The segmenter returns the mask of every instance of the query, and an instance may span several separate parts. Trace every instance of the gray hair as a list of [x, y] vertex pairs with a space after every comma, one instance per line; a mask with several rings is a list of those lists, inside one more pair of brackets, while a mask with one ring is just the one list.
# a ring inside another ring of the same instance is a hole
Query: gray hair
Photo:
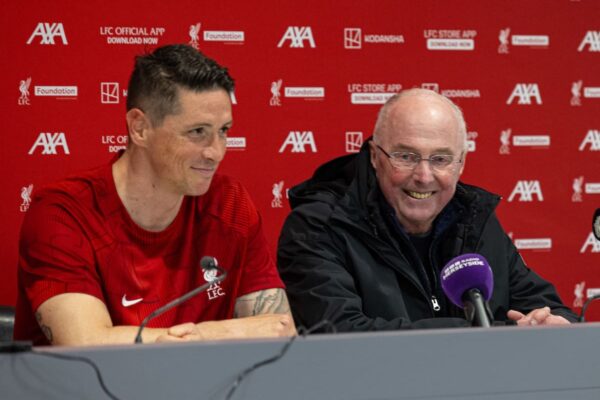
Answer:
[[467, 131], [466, 124], [462, 110], [453, 101], [446, 97], [439, 94], [433, 90], [418, 88], [413, 88], [411, 89], [403, 90], [390, 98], [386, 102], [379, 111], [377, 119], [374, 127], [373, 136], [374, 140], [377, 137], [387, 119], [389, 111], [394, 104], [401, 99], [406, 97], [421, 96], [427, 96], [439, 99], [449, 105], [454, 113], [459, 126], [459, 132], [464, 136], [464, 150], [467, 151]]

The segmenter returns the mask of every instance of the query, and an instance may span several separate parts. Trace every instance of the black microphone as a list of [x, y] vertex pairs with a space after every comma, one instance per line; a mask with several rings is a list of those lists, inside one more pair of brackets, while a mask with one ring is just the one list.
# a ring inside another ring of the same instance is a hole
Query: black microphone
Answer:
[[204, 292], [214, 284], [222, 282], [227, 277], [227, 271], [219, 266], [215, 257], [205, 256], [200, 261], [200, 266], [206, 271], [210, 271], [215, 270], [221, 273], [220, 275], [211, 280], [182, 296], [174, 300], [155, 310], [144, 319], [140, 325], [134, 343], [142, 343], [142, 339], [141, 334], [146, 325], [154, 318], [179, 305], [202, 292]]
[[592, 222], [592, 230], [594, 235], [596, 239], [600, 241], [600, 208], [599, 208], [595, 210], [594, 216]]
[[493, 273], [486, 259], [482, 255], [472, 253], [458, 256], [449, 261], [445, 267], [441, 270], [441, 282], [443, 291], [453, 304], [464, 309], [466, 318], [470, 322], [472, 326], [489, 327], [493, 324], [493, 317], [491, 311], [487, 302], [491, 297], [493, 289]]

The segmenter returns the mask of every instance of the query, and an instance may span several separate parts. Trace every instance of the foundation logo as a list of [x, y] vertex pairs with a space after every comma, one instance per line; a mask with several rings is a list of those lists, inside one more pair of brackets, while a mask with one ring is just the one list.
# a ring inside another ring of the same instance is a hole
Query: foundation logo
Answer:
[[351, 83], [347, 85], [348, 94], [349, 92], [351, 104], [357, 105], [362, 104], [370, 105], [375, 104], [383, 104], [390, 98], [402, 90], [402, 85], [399, 83]]
[[[325, 87], [309, 86], [284, 86], [284, 98], [301, 98], [305, 100], [323, 100], [325, 96]], [[281, 91], [283, 83], [282, 79], [280, 79], [271, 83], [271, 97], [269, 102], [270, 106], [282, 106], [281, 97]]]
[[578, 48], [578, 51], [581, 52], [587, 48], [587, 52], [600, 52], [600, 31], [587, 31]]
[[552, 238], [522, 238], [520, 239], [513, 239], [516, 248], [520, 250], [552, 250]]
[[593, 253], [600, 253], [600, 241], [595, 238], [594, 233], [590, 231], [590, 232], [583, 244], [580, 250], [580, 253], [585, 253], [590, 249], [592, 254]]
[[284, 142], [280, 148], [278, 153], [282, 153], [288, 148], [286, 147], [291, 146], [291, 153], [302, 153], [306, 152], [306, 145], [313, 153], [317, 153], [317, 149], [313, 133], [312, 131], [290, 131]]
[[127, 97], [127, 91], [125, 88], [121, 93], [120, 86], [118, 82], [101, 82], [100, 92], [101, 94], [101, 104], [120, 104], [120, 97]]
[[588, 151], [600, 151], [600, 130], [590, 129], [584, 138], [579, 147], [579, 151], [583, 151], [589, 146]]
[[542, 100], [539, 88], [537, 83], [517, 83], [506, 103], [507, 104], [512, 104], [514, 99], [518, 98], [517, 105], [532, 105], [532, 99], [535, 100], [536, 104], [540, 105], [542, 104]]
[[199, 35], [201, 27], [201, 23], [198, 23], [194, 25], [190, 25], [188, 32], [188, 34], [190, 38], [189, 44], [193, 47], [198, 50], [199, 48]]
[[[57, 86], [37, 85], [34, 86], [33, 95], [36, 97], [54, 97], [59, 100], [75, 100], [78, 96], [78, 86]], [[26, 79], [20, 81], [19, 86], [20, 95], [18, 99], [18, 105], [31, 105], [31, 97], [30, 90], [32, 79], [33, 78], [29, 77]]]
[[[531, 134], [527, 135], [522, 135], [512, 134], [512, 128], [504, 129], [500, 134], [500, 139], [501, 145], [499, 150], [499, 154], [504, 155], [510, 154], [510, 146], [511, 144], [516, 147], [526, 147], [549, 148], [551, 140], [549, 135], [535, 135]], [[511, 135], [512, 137], [512, 144], [511, 141]]]
[[29, 184], [28, 186], [25, 186], [21, 188], [21, 196], [22, 202], [20, 206], [20, 211], [23, 212], [29, 211], [28, 210], [32, 200], [31, 198], [31, 194], [33, 189], [33, 184]]
[[573, 307], [575, 308], [579, 308], [583, 307], [584, 299], [585, 281], [581, 281], [575, 285], [574, 292], [575, 298], [573, 302]]
[[426, 46], [429, 51], [472, 51], [475, 49], [475, 38], [477, 35], [477, 30], [456, 30], [434, 29], [424, 30], [424, 37], [426, 40]]
[[64, 132], [58, 132], [54, 133], [40, 133], [38, 137], [30, 149], [28, 153], [30, 155], [34, 154], [40, 146], [42, 149], [41, 155], [58, 155], [58, 148], [62, 149], [63, 153], [67, 155], [70, 153], [65, 134]]
[[106, 38], [106, 43], [112, 45], [157, 45], [167, 30], [163, 27], [126, 26], [102, 26], [99, 28], [100, 36]]
[[19, 87], [20, 95], [18, 99], [18, 105], [30, 105], [30, 94], [29, 90], [31, 83], [31, 77], [26, 78], [28, 79], [22, 80], [20, 82]]
[[363, 133], [359, 131], [354, 132], [345, 132], [345, 149], [346, 153], [358, 153], [363, 145]]
[[311, 48], [315, 48], [316, 46], [312, 30], [310, 26], [304, 26], [300, 27], [296, 26], [289, 26], [277, 45], [278, 48], [281, 48], [285, 43], [289, 41], [289, 48], [304, 48], [304, 44], [308, 44]]
[[282, 200], [283, 196], [282, 192], [283, 192], [284, 181], [282, 180], [278, 182], [273, 184], [272, 190], [273, 198], [271, 202], [271, 207], [274, 208], [281, 208], [283, 207]]
[[116, 153], [122, 150], [126, 149], [128, 141], [128, 135], [120, 134], [114, 135], [103, 135], [101, 138], [101, 143], [106, 146], [109, 153]]
[[35, 41], [33, 40], [39, 39], [39, 44], [44, 45], [55, 45], [58, 40], [64, 45], [68, 45], [68, 43], [64, 28], [63, 23], [55, 23], [39, 22], [36, 27], [26, 43], [28, 46]]
[[[206, 42], [224, 42], [228, 44], [243, 44], [245, 40], [245, 31], [205, 30], [203, 31], [203, 40]], [[189, 44], [193, 47], [197, 49], [199, 48], [200, 33], [201, 27], [201, 23], [198, 22], [194, 25], [190, 25], [188, 32], [190, 39]]]
[[538, 180], [533, 180], [529, 181], [523, 180], [519, 180], [516, 185], [509, 197], [507, 202], [512, 202], [515, 197], [519, 195], [519, 202], [534, 202], [534, 195], [540, 202], [544, 200], [540, 183]]
[[437, 83], [427, 82], [429, 83], [422, 83], [420, 88], [431, 90], [448, 98], [480, 98], [481, 96], [479, 89], [440, 89], [440, 85]]
[[498, 49], [499, 54], [509, 54], [509, 44], [512, 44], [514, 46], [520, 46], [534, 48], [546, 48], [549, 46], [550, 40], [548, 35], [514, 35], [510, 36], [510, 28], [507, 28], [500, 30], [498, 38], [500, 43]]
[[344, 49], [362, 49], [363, 43], [368, 44], [404, 44], [405, 40], [403, 34], [362, 34], [362, 28], [344, 28]]
[[600, 98], [600, 87], [583, 87], [583, 81], [579, 80], [572, 83], [571, 88], [571, 98], [570, 102], [571, 106], [581, 106], [582, 102], [581, 98]]
[[246, 148], [246, 137], [227, 137], [227, 139], [226, 148], [232, 150], [245, 150]]

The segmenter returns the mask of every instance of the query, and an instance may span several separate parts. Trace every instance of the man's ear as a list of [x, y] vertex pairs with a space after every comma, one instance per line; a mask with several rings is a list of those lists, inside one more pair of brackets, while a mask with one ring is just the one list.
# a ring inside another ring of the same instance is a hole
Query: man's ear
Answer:
[[377, 170], [376, 163], [376, 155], [377, 149], [375, 144], [373, 140], [372, 139], [369, 143], [370, 160], [372, 167], [376, 170]]
[[147, 143], [149, 130], [151, 126], [148, 118], [143, 111], [138, 108], [132, 108], [127, 112], [126, 117], [130, 140], [136, 145], [141, 147], [145, 147]]
[[464, 170], [466, 162], [467, 154], [468, 150], [466, 148], [464, 151], [463, 159], [460, 168], [458, 177], [459, 175], [459, 178], [462, 174]]

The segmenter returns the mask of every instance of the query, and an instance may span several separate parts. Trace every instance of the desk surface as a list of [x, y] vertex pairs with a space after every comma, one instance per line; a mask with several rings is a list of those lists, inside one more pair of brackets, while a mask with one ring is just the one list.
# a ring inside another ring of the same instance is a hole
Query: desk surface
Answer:
[[[232, 399], [378, 399], [488, 399], [492, 400], [541, 399], [600, 399], [600, 323], [561, 327], [469, 329], [454, 329], [353, 334], [321, 335], [297, 338], [282, 359], [252, 372], [239, 386]], [[97, 364], [109, 389], [121, 399], [225, 399], [227, 392], [239, 373], [256, 362], [267, 359], [277, 354], [286, 342], [282, 340], [254, 340], [185, 344], [35, 349], [59, 354], [88, 357]], [[30, 353], [0, 354], [0, 398], [5, 399], [108, 399], [100, 387], [92, 368], [82, 363], [48, 358]]]

